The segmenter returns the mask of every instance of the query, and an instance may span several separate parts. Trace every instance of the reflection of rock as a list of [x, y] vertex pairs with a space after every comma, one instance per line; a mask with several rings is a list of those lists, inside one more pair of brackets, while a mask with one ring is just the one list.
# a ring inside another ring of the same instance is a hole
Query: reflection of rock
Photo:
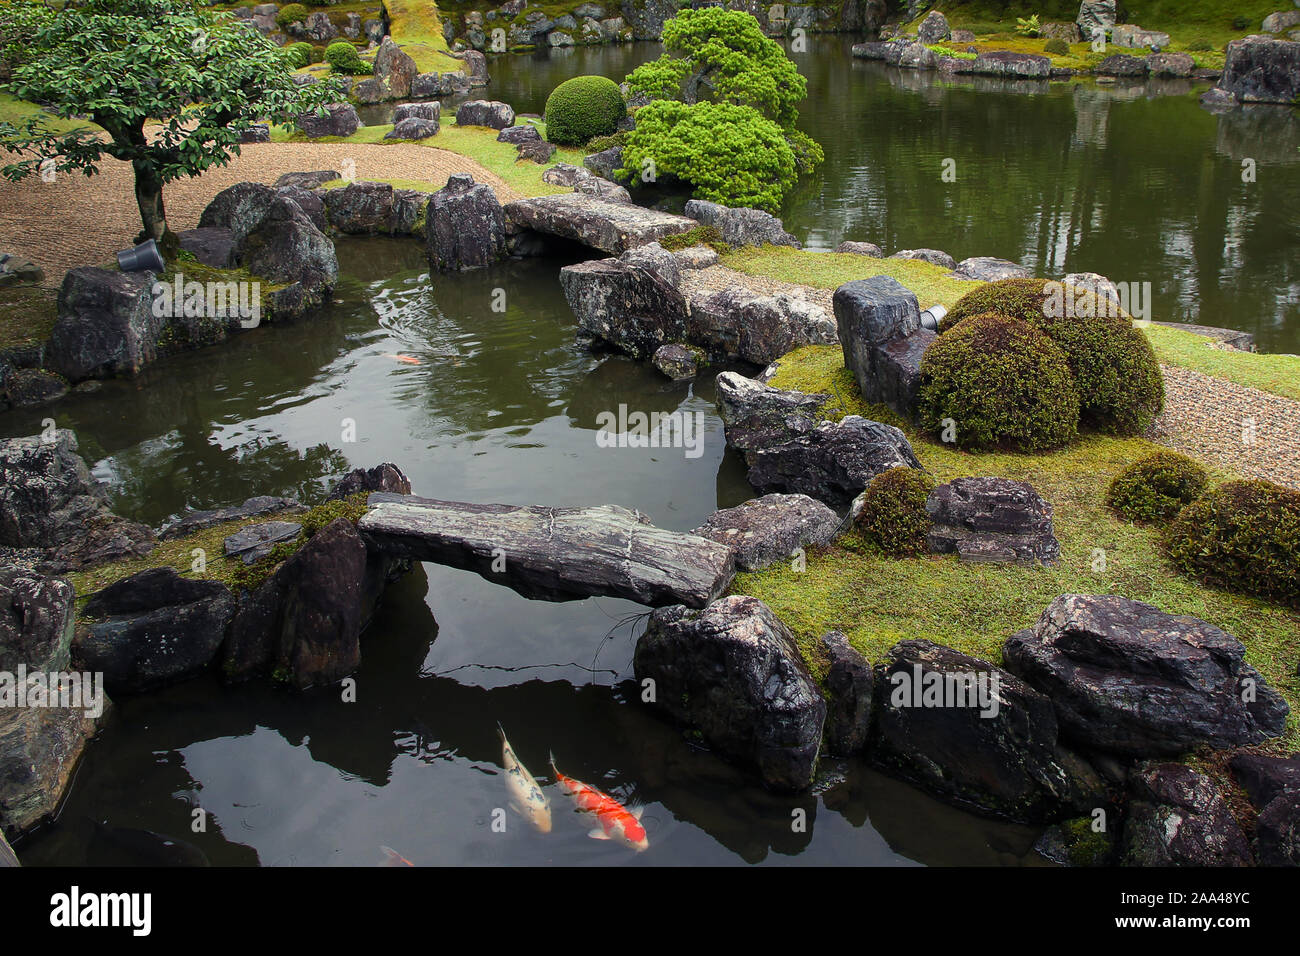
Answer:
[[1300, 161], [1300, 114], [1271, 105], [1245, 104], [1218, 115], [1215, 147], [1216, 151], [1238, 163], [1247, 158], [1253, 159], [1258, 163], [1293, 165]]

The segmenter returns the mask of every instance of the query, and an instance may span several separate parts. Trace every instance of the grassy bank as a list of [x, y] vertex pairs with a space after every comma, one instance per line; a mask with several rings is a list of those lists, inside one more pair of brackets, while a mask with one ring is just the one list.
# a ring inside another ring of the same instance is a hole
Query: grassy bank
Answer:
[[813, 346], [784, 357], [772, 386], [834, 393], [839, 412], [859, 414], [903, 428], [926, 469], [939, 484], [961, 476], [1000, 476], [1030, 482], [1054, 508], [1055, 531], [1061, 545], [1061, 559], [1053, 568], [961, 564], [953, 555], [899, 559], [882, 556], [854, 530], [828, 548], [810, 551], [802, 573], [783, 563], [737, 578], [732, 591], [761, 598], [791, 628], [814, 672], [824, 669], [817, 639], [828, 630], [839, 629], [870, 659], [878, 662], [898, 640], [923, 637], [998, 664], [1005, 640], [1016, 631], [1031, 626], [1054, 598], [1063, 593], [1121, 594], [1178, 614], [1191, 614], [1235, 634], [1247, 648], [1247, 660], [1286, 696], [1293, 710], [1286, 736], [1276, 747], [1289, 751], [1300, 748], [1300, 679], [1296, 675], [1296, 657], [1300, 636], [1300, 613], [1269, 602], [1205, 586], [1177, 570], [1164, 555], [1157, 529], [1132, 525], [1111, 515], [1103, 500], [1111, 479], [1127, 464], [1160, 448], [1144, 439], [1088, 435], [1069, 448], [1049, 454], [966, 453], [930, 440], [887, 408], [865, 405], [837, 347]]

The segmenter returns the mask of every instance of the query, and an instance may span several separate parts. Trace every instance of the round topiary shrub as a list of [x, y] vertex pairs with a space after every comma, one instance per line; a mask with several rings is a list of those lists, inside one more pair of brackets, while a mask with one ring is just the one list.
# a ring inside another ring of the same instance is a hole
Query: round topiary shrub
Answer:
[[1048, 39], [1044, 46], [1044, 52], [1051, 55], [1064, 56], [1069, 54], [1069, 49], [1068, 45], [1063, 39], [1057, 38]]
[[963, 448], [1007, 447], [1028, 451], [1063, 446], [1076, 436], [1079, 418], [1079, 398], [1064, 352], [1049, 337], [1026, 324], [1004, 315], [989, 313], [967, 318], [932, 342], [921, 358], [919, 408], [922, 427]]
[[325, 53], [325, 57], [332, 70], [337, 73], [352, 75], [365, 75], [374, 72], [371, 64], [361, 59], [355, 47], [347, 41], [335, 41], [328, 46]]
[[276, 24], [286, 31], [290, 23], [305, 21], [310, 14], [306, 6], [301, 3], [291, 3], [279, 9], [276, 15]]
[[865, 538], [886, 554], [897, 557], [918, 555], [927, 552], [927, 537], [932, 522], [925, 506], [935, 484], [929, 475], [918, 469], [900, 466], [892, 468], [874, 477], [866, 487], [863, 498], [863, 508], [855, 521]]
[[1134, 522], [1145, 522], [1172, 519], [1185, 507], [1203, 494], [1208, 484], [1208, 473], [1199, 463], [1184, 455], [1170, 451], [1158, 451], [1126, 467], [1113, 479], [1107, 494], [1107, 504], [1120, 516]]
[[1146, 336], [1134, 326], [1131, 317], [1113, 301], [1089, 289], [1034, 278], [1001, 280], [985, 284], [964, 296], [945, 318], [941, 334], [957, 327], [970, 316], [994, 312], [1012, 317], [1045, 333], [1065, 351], [1081, 402], [1081, 420], [1100, 431], [1121, 434], [1139, 434], [1145, 431], [1164, 407], [1164, 383], [1158, 362]]
[[313, 59], [314, 52], [311, 43], [300, 41], [289, 45], [285, 48], [290, 56], [294, 68], [299, 69], [318, 61]]
[[1183, 570], [1230, 589], [1277, 598], [1300, 607], [1300, 492], [1261, 480], [1239, 480], [1224, 483], [1182, 509], [1170, 528], [1165, 544], [1171, 559]]
[[605, 77], [589, 75], [571, 78], [558, 85], [547, 99], [544, 112], [548, 141], [562, 145], [582, 145], [594, 137], [612, 135], [616, 130], [618, 122], [626, 116], [626, 105], [617, 84]]

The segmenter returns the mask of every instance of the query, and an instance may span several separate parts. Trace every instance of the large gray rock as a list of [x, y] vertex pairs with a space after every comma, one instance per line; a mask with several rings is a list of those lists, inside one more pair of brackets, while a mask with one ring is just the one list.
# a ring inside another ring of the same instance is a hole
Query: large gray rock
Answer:
[[704, 524], [694, 529], [691, 533], [734, 548], [737, 568], [742, 571], [755, 571], [776, 562], [788, 560], [797, 549], [825, 546], [832, 541], [840, 523], [839, 518], [829, 507], [804, 495], [769, 494], [746, 502], [738, 506], [714, 512]]
[[1051, 62], [1048, 57], [1039, 55], [1004, 51], [980, 52], [971, 64], [970, 71], [974, 74], [1000, 76], [1016, 79], [1040, 79], [1049, 77], [1051, 73]]
[[583, 159], [583, 166], [597, 176], [613, 181], [615, 177], [615, 171], [622, 167], [623, 162], [622, 157], [623, 149], [620, 145], [605, 150], [590, 154]]
[[703, 200], [692, 199], [687, 202], [684, 209], [685, 216], [707, 226], [712, 226], [718, 229], [724, 241], [734, 247], [770, 244], [801, 248], [799, 241], [785, 230], [781, 220], [763, 211], [746, 207], [734, 208]]
[[900, 250], [887, 258], [894, 259], [903, 259], [923, 261], [935, 265], [954, 270], [956, 266], [955, 260], [948, 254], [940, 250], [925, 248]]
[[[20, 666], [40, 672], [67, 668], [74, 623], [74, 593], [72, 585], [66, 580], [15, 567], [0, 566], [0, 673], [15, 674]], [[0, 707], [0, 720], [5, 711]]]
[[1300, 791], [1300, 755], [1281, 757], [1247, 753], [1240, 753], [1232, 757], [1230, 765], [1235, 780], [1246, 792], [1252, 804], [1258, 809], [1262, 809], [1287, 790]]
[[634, 665], [637, 682], [654, 681], [654, 703], [676, 720], [700, 732], [707, 743], [718, 752], [755, 768], [767, 786], [782, 791], [800, 791], [811, 784], [821, 745], [827, 706], [804, 664], [793, 636], [767, 606], [755, 598], [736, 595], [716, 601], [699, 612], [678, 605], [655, 611], [635, 650]]
[[837, 630], [822, 636], [821, 642], [829, 661], [825, 682], [828, 705], [826, 728], [826, 739], [830, 752], [838, 756], [851, 757], [861, 753], [868, 744], [874, 704], [874, 670], [863, 655], [851, 647], [846, 636]]
[[425, 119], [417, 117], [409, 117], [396, 122], [392, 130], [385, 135], [384, 139], [412, 141], [420, 140], [435, 136], [439, 131], [440, 125], [437, 119]]
[[389, 37], [384, 37], [374, 60], [373, 77], [384, 89], [384, 99], [405, 99], [412, 94], [412, 82], [419, 71], [414, 59], [406, 53]]
[[1123, 48], [1160, 50], [1168, 46], [1170, 41], [1169, 34], [1157, 31], [1145, 29], [1135, 24], [1124, 24], [1113, 27], [1111, 41], [1115, 46]]
[[928, 538], [929, 548], [936, 553], [956, 553], [963, 561], [981, 563], [1053, 563], [1059, 558], [1060, 546], [1054, 535], [1051, 507], [1028, 483], [993, 477], [962, 477], [936, 488], [927, 499], [926, 508], [933, 522]]
[[1120, 0], [1082, 0], [1076, 19], [1082, 38], [1090, 41], [1100, 36], [1107, 36], [1120, 19]]
[[506, 127], [498, 133], [497, 141], [511, 143], [517, 145], [523, 143], [540, 140], [541, 136], [536, 127], [530, 124]]
[[334, 103], [325, 107], [323, 114], [314, 111], [301, 114], [296, 121], [299, 129], [310, 138], [318, 138], [328, 136], [348, 137], [355, 133], [362, 125], [355, 107], [347, 103]]
[[157, 357], [158, 337], [166, 326], [166, 316], [154, 315], [152, 288], [157, 277], [151, 272], [128, 273], [94, 267], [81, 267], [67, 271], [57, 299], [57, 318], [44, 353], [45, 367], [73, 383], [89, 379], [135, 374]]
[[919, 303], [913, 293], [889, 276], [875, 276], [865, 280], [856, 280], [838, 287], [832, 301], [846, 367], [852, 371], [866, 402], [885, 404], [909, 418], [915, 417], [919, 393], [921, 356], [934, 338], [934, 333], [920, 329]]
[[897, 428], [857, 416], [848, 416], [837, 423], [823, 422], [810, 431], [783, 444], [760, 449], [753, 454], [748, 476], [751, 485], [761, 493], [807, 494], [834, 507], [846, 508], [873, 477], [893, 467], [921, 467], [905, 435]]
[[505, 221], [502, 208], [491, 187], [485, 184], [476, 184], [469, 174], [458, 173], [450, 176], [445, 187], [434, 195], [428, 204], [426, 218], [426, 250], [431, 264], [439, 270], [451, 271], [481, 268], [499, 260], [505, 256]]
[[261, 222], [240, 241], [236, 241], [235, 254], [241, 265], [255, 275], [288, 288], [277, 292], [272, 307], [275, 312], [298, 313], [319, 304], [328, 298], [338, 278], [338, 264], [334, 244], [291, 199], [277, 195]]
[[458, 107], [456, 117], [456, 126], [481, 126], [501, 130], [514, 125], [515, 119], [515, 112], [512, 107], [503, 102], [497, 101], [474, 100], [463, 103]]
[[1250, 866], [1253, 862], [1247, 841], [1219, 789], [1209, 777], [1180, 764], [1147, 764], [1131, 775], [1132, 794], [1122, 836], [1123, 864], [1131, 866], [1161, 867], [1176, 866]]
[[77, 453], [77, 441], [73, 432], [60, 428], [47, 437], [41, 435], [0, 440], [0, 544], [18, 548], [55, 548], [75, 540], [91, 525], [100, 522], [108, 514], [103, 491], [94, 480], [84, 461]]
[[414, 102], [399, 104], [394, 109], [393, 119], [395, 124], [410, 118], [439, 121], [441, 113], [441, 104], [437, 102]]
[[209, 666], [226, 635], [226, 629], [236, 610], [236, 599], [224, 585], [216, 581], [181, 579], [172, 567], [144, 570], [92, 596], [84, 612], [89, 621], [74, 640], [74, 656], [86, 670], [103, 673], [109, 693], [139, 693], [196, 676]]
[[831, 399], [831, 395], [778, 389], [731, 371], [719, 374], [714, 380], [720, 417], [723, 421], [727, 445], [745, 452], [755, 452], [760, 449], [785, 444], [794, 438], [812, 431], [826, 416], [824, 412]]
[[[468, 569], [527, 596], [550, 600], [566, 600], [594, 595], [618, 596], [652, 606], [681, 603], [700, 608], [723, 592], [735, 574], [732, 549], [702, 538], [656, 528], [640, 513], [609, 505], [590, 508], [561, 508], [451, 502], [416, 497], [378, 493], [370, 497], [371, 508], [357, 525], [369, 545], [379, 553]], [[505, 555], [504, 569], [498, 558]]]
[[441, 74], [433, 73], [419, 74], [413, 78], [411, 86], [411, 97], [421, 99], [443, 96], [451, 96], [466, 93], [470, 88], [470, 78], [461, 72], [449, 72]]
[[759, 365], [769, 364], [796, 348], [807, 345], [832, 345], [838, 342], [835, 324], [822, 307], [799, 296], [783, 293], [762, 297], [743, 286], [733, 286], [693, 300], [688, 322], [689, 342], [705, 348], [718, 357], [737, 358]]
[[925, 640], [905, 640], [894, 646], [876, 673], [874, 718], [869, 752], [871, 759], [940, 796], [986, 813], [1022, 821], [1043, 821], [1092, 807], [1105, 790], [1099, 778], [1081, 759], [1059, 746], [1057, 721], [1050, 699], [1013, 675], [991, 664]]
[[1244, 660], [1244, 646], [1232, 635], [1194, 617], [1169, 615], [1149, 605], [1114, 595], [1061, 595], [1044, 612], [1034, 627], [1011, 636], [1003, 650], [1006, 667], [1052, 698], [1065, 736], [1091, 748], [1135, 756], [1177, 755], [1202, 744], [1224, 747], [1254, 744], [1283, 733], [1288, 707], [1282, 697]]
[[835, 253], [853, 254], [876, 258], [883, 258], [883, 252], [881, 247], [873, 243], [861, 241], [842, 241], [835, 249]]
[[1007, 260], [991, 257], [971, 257], [961, 261], [947, 277], [953, 279], [985, 281], [990, 282], [1010, 278], [1027, 278], [1031, 276], [1030, 270]]
[[[576, 193], [592, 196], [614, 202], [625, 203], [631, 203], [631, 196], [627, 189], [609, 180], [597, 176], [593, 176], [588, 179], [578, 181], [573, 188]], [[544, 162], [549, 160], [554, 151], [553, 145], [546, 143], [532, 143], [520, 146], [518, 150], [521, 157], [527, 152], [535, 148], [550, 147], [550, 152], [537, 161]]]
[[1145, 77], [1148, 72], [1148, 67], [1145, 59], [1125, 54], [1115, 54], [1105, 58], [1093, 68], [1098, 75], [1135, 78]]
[[[576, 241], [610, 255], [620, 255], [632, 248], [691, 230], [699, 224], [692, 219], [634, 205], [573, 193], [516, 200], [505, 205], [506, 216], [515, 228], [527, 229]], [[575, 177], [572, 184], [579, 182], [581, 177]]]
[[1181, 53], [1159, 53], [1150, 55], [1146, 59], [1149, 72], [1151, 76], [1160, 77], [1189, 77], [1197, 67], [1191, 54]]
[[278, 544], [295, 540], [301, 534], [302, 525], [296, 522], [278, 521], [272, 521], [246, 525], [223, 539], [223, 553], [228, 558], [238, 557], [247, 565], [253, 564], [270, 554]]
[[324, 181], [340, 179], [342, 175], [332, 170], [284, 174], [277, 180], [275, 188], [254, 182], [237, 183], [219, 192], [200, 214], [199, 230], [217, 228], [229, 230], [233, 240], [237, 244], [262, 223], [279, 196], [277, 189], [292, 186], [305, 189], [315, 189]]
[[618, 348], [637, 359], [650, 359], [662, 345], [687, 341], [687, 305], [682, 294], [656, 271], [635, 263], [612, 258], [585, 262], [562, 268], [560, 274], [561, 284], [581, 331]]
[[234, 268], [237, 264], [234, 252], [234, 235], [230, 229], [222, 227], [209, 227], [183, 231], [177, 234], [181, 249], [191, 253], [202, 264], [213, 268], [224, 269]]
[[935, 10], [930, 12], [918, 27], [918, 38], [922, 44], [934, 44], [949, 39], [951, 32], [946, 16]]
[[357, 468], [349, 472], [340, 479], [331, 490], [326, 500], [331, 501], [341, 500], [356, 494], [382, 492], [401, 495], [411, 495], [411, 483], [399, 466], [390, 462], [384, 462], [369, 469]]
[[1256, 35], [1230, 41], [1227, 47], [1223, 74], [1218, 86], [1232, 94], [1241, 102], [1294, 104], [1300, 97], [1300, 43]]
[[397, 190], [391, 184], [368, 181], [355, 181], [342, 188], [321, 191], [330, 224], [344, 234], [413, 235], [419, 218], [433, 194], [407, 190]]
[[657, 370], [673, 381], [687, 381], [695, 378], [699, 369], [700, 354], [697, 350], [689, 346], [673, 343], [658, 347], [650, 361]]

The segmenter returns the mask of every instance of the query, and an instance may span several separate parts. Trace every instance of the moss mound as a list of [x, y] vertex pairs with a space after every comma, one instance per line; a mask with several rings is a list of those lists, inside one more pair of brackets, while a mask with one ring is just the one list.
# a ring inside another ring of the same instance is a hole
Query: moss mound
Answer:
[[335, 41], [328, 46], [325, 53], [325, 58], [334, 72], [351, 75], [366, 75], [373, 73], [373, 65], [361, 59], [355, 47], [347, 41]]
[[967, 318], [934, 341], [926, 351], [921, 361], [920, 416], [922, 427], [965, 449], [1007, 447], [1025, 452], [1063, 446], [1076, 436], [1079, 418], [1079, 398], [1065, 353], [1047, 335], [1016, 319], [993, 312]]
[[1043, 332], [1064, 350], [1079, 393], [1081, 422], [1102, 432], [1131, 435], [1144, 433], [1164, 406], [1164, 387], [1158, 361], [1145, 335], [1133, 325], [1131, 317], [1111, 301], [1089, 290], [1033, 278], [999, 280], [980, 287], [962, 297], [945, 319], [941, 333], [955, 329], [972, 316], [995, 312], [1017, 319]]
[[917, 469], [899, 466], [889, 469], [871, 480], [864, 491], [864, 506], [855, 523], [866, 539], [887, 555], [899, 557], [920, 555], [927, 552], [927, 536], [931, 526], [931, 519], [925, 505], [934, 485], [933, 479], [926, 473]]
[[1300, 492], [1261, 480], [1228, 481], [1183, 508], [1170, 528], [1166, 542], [1169, 555], [1180, 568], [1211, 583], [1239, 591], [1276, 598], [1300, 607]]
[[617, 84], [604, 76], [578, 76], [565, 81], [557, 86], [547, 99], [544, 114], [548, 140], [554, 144], [575, 146], [586, 143], [594, 137], [611, 135], [616, 131], [618, 122], [626, 116], [626, 105]]
[[290, 3], [281, 8], [276, 15], [276, 23], [282, 30], [287, 28], [291, 23], [304, 21], [311, 13], [303, 3]]
[[1107, 492], [1107, 505], [1120, 516], [1134, 522], [1148, 522], [1173, 518], [1185, 507], [1203, 494], [1208, 484], [1208, 473], [1199, 463], [1184, 455], [1169, 451], [1159, 451], [1128, 466], [1113, 479]]

